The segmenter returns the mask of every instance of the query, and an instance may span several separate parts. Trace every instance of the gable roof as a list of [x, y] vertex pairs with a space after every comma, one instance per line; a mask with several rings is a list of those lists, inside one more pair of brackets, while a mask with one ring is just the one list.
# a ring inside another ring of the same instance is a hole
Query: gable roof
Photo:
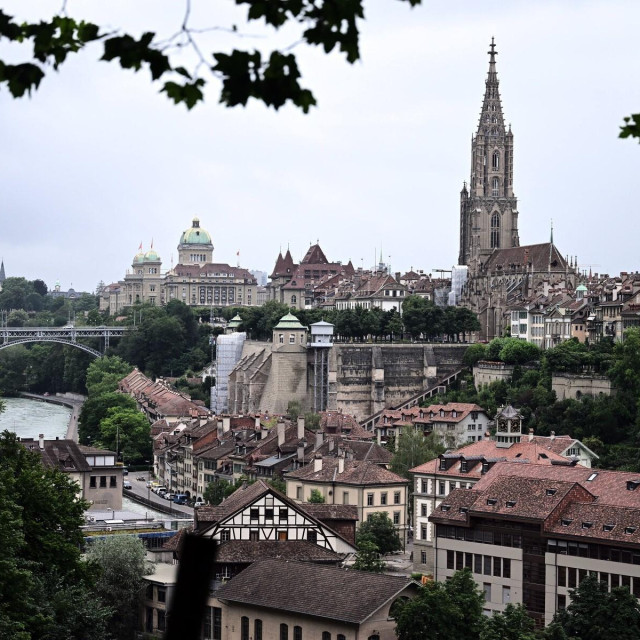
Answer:
[[[217, 592], [216, 597], [222, 601], [262, 607], [359, 625], [412, 584], [417, 589], [416, 583], [407, 578], [324, 566], [307, 563], [268, 559], [254, 563], [232, 579]], [[288, 588], [264, 588], [269, 585], [288, 585], [295, 585], [295, 598]]]
[[322, 470], [314, 471], [314, 463], [310, 464], [286, 475], [286, 479], [299, 479], [312, 482], [333, 482], [341, 484], [364, 485], [408, 484], [406, 479], [372, 462], [351, 460], [344, 460], [344, 471], [339, 474], [339, 460], [334, 458], [323, 458]]
[[526, 265], [531, 264], [534, 270], [539, 270], [546, 269], [551, 263], [551, 271], [565, 271], [567, 267], [566, 261], [555, 246], [550, 243], [541, 243], [543, 244], [530, 245], [501, 249], [497, 249], [490, 255], [485, 264], [486, 270], [495, 270], [500, 266], [504, 269], [509, 268], [511, 264], [520, 265]]

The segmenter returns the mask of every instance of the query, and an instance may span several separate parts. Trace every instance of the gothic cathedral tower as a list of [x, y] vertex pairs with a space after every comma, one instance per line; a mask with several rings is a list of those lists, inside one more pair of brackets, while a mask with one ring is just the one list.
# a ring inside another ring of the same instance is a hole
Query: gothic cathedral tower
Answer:
[[510, 127], [506, 131], [500, 97], [495, 57], [497, 53], [493, 37], [488, 54], [490, 58], [489, 69], [480, 119], [476, 134], [472, 138], [471, 175], [469, 188], [464, 184], [460, 198], [460, 245], [459, 264], [469, 266], [470, 275], [479, 273], [488, 256], [495, 250], [519, 246], [517, 200], [513, 193], [513, 135]]

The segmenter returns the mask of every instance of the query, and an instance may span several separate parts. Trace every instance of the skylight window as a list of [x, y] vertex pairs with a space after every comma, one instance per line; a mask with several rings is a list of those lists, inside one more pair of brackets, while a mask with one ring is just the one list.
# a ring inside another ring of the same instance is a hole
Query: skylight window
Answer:
[[512, 508], [516, 505], [516, 501], [514, 500], [510, 500], [506, 501], [506, 507], [511, 508]]
[[598, 473], [596, 472], [594, 473], [592, 473], [587, 479], [588, 482], [595, 480], [598, 475]]
[[573, 521], [574, 520], [570, 519], [564, 518], [566, 519], [562, 519], [561, 522], [562, 526], [569, 526]]
[[637, 528], [633, 526], [629, 526], [625, 528], [625, 533], [631, 535], [629, 534], [633, 534], [637, 529]]
[[491, 506], [495, 506], [497, 503], [497, 499], [493, 498], [488, 498], [487, 501], [487, 505]]
[[557, 489], [555, 488], [550, 488], [546, 489], [546, 495], [549, 496], [553, 496], [557, 493]]
[[593, 526], [593, 522], [587, 521], [583, 521], [582, 524], [582, 529], [589, 529]]
[[451, 507], [451, 505], [447, 504], [442, 504], [441, 506], [441, 510], [445, 512], [449, 511]]
[[603, 527], [603, 531], [606, 532], [610, 532], [614, 529], [615, 525], [616, 524], [604, 524]]

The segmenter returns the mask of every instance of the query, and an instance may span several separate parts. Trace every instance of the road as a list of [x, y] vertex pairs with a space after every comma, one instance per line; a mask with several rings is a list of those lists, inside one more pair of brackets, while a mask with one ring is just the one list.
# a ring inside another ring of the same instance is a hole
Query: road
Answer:
[[[135, 472], [131, 471], [126, 478], [131, 482], [132, 489], [124, 494], [133, 499], [138, 498], [138, 502], [142, 504], [147, 504], [155, 509], [182, 517], [193, 519], [194, 515], [194, 509], [185, 505], [178, 505], [159, 496], [146, 487], [149, 476], [149, 472]], [[140, 477], [145, 480], [136, 480]]]

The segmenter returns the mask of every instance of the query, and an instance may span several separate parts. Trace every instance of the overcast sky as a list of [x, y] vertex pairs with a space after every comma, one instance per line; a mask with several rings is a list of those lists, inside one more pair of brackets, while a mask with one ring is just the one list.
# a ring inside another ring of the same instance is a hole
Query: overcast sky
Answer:
[[[231, 110], [217, 104], [217, 80], [210, 79], [206, 103], [189, 112], [160, 95], [145, 70], [137, 74], [97, 60], [102, 52], [98, 44], [71, 58], [57, 73], [50, 72], [31, 99], [13, 100], [4, 88], [0, 91], [0, 249], [7, 275], [44, 279], [51, 288], [58, 278], [63, 288], [92, 291], [100, 280], [109, 283], [122, 279], [141, 243], [146, 251], [153, 242], [166, 270], [176, 259], [179, 236], [197, 215], [214, 240], [214, 260], [235, 264], [238, 250], [242, 267], [271, 271], [280, 247], [300, 260], [311, 242], [319, 241], [328, 258], [370, 267], [380, 250], [394, 271], [448, 269], [457, 262], [459, 235], [459, 191], [470, 175], [470, 137], [476, 129], [488, 66], [488, 44], [495, 35], [498, 53], [497, 66], [505, 117], [514, 130], [514, 190], [519, 202], [520, 244], [547, 242], [552, 218], [558, 250], [601, 273], [640, 269], [638, 184], [640, 180], [640, 144], [616, 138], [623, 117], [640, 110], [640, 3], [635, 1], [495, 2], [428, 0], [413, 10], [404, 2], [377, 0], [365, 3], [366, 21], [361, 24], [361, 61], [351, 66], [340, 55], [296, 48], [304, 84], [313, 89], [319, 104], [306, 116], [289, 106], [276, 112], [256, 104]], [[68, 14], [138, 34], [155, 29], [166, 38], [180, 27], [184, 5], [180, 0], [67, 1]], [[283, 46], [298, 39], [293, 29], [274, 36], [257, 25], [245, 26], [231, 0], [194, 0], [193, 27], [239, 25], [243, 38], [212, 32], [200, 36], [203, 50]], [[40, 18], [58, 10], [62, 2], [9, 0], [2, 9], [21, 19]], [[0, 43], [0, 57], [19, 60], [19, 52]], [[189, 66], [191, 53], [184, 51], [177, 59]]]

